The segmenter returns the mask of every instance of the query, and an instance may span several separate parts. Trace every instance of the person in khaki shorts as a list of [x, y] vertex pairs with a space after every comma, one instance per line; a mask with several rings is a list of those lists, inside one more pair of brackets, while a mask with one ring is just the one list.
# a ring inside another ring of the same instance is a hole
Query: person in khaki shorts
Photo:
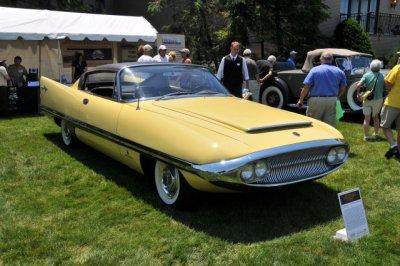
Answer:
[[[364, 74], [360, 81], [357, 85], [357, 97], [361, 100], [363, 100], [363, 108], [364, 120], [363, 124], [364, 134], [364, 141], [375, 140], [379, 140], [379, 127], [380, 123], [379, 116], [383, 103], [383, 94], [385, 87], [384, 77], [380, 70], [382, 67], [382, 62], [379, 60], [373, 60], [370, 65], [370, 72]], [[364, 92], [360, 92], [362, 86], [365, 86], [367, 91], [372, 91], [373, 97], [371, 100], [363, 99], [363, 94]], [[371, 116], [373, 117], [374, 127], [374, 133], [371, 137], [369, 134]]]
[[305, 97], [309, 96], [306, 115], [322, 121], [329, 124], [334, 127], [336, 127], [336, 101], [345, 91], [347, 84], [346, 78], [344, 72], [332, 64], [333, 58], [332, 54], [326, 52], [321, 54], [320, 60], [322, 65], [312, 68], [306, 77], [303, 83], [304, 85], [300, 94], [300, 97], [297, 106], [301, 107]]
[[[385, 153], [385, 157], [390, 160], [394, 155], [396, 159], [400, 160], [400, 149], [399, 151], [400, 143], [400, 64], [398, 64], [389, 72], [385, 78], [385, 82], [388, 94], [381, 112], [381, 126], [390, 145], [389, 150]], [[396, 123], [397, 137], [397, 143], [394, 139], [392, 131], [391, 126], [394, 121]]]

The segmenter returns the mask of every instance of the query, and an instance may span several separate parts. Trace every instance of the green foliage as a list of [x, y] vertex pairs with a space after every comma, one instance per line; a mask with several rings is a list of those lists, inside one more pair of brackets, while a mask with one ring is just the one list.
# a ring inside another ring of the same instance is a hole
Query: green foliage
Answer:
[[258, 27], [257, 31], [260, 36], [264, 36], [265, 40], [272, 40], [277, 47], [278, 55], [287, 55], [289, 51], [294, 50], [306, 53], [310, 48], [320, 47], [320, 42], [322, 38], [318, 25], [328, 18], [327, 9], [326, 5], [320, 0], [300, 0], [296, 1], [288, 0], [271, 0], [267, 1], [261, 0], [257, 0], [258, 6], [256, 15], [258, 16]]
[[369, 38], [368, 33], [365, 32], [357, 21], [353, 19], [346, 19], [337, 25], [334, 34], [334, 38], [333, 36], [335, 46], [339, 48], [344, 48], [360, 52], [368, 53], [373, 54], [371, 43]]
[[400, 45], [398, 45], [392, 52], [388, 60], [387, 67], [387, 68], [391, 68], [396, 65], [400, 57], [400, 54], [397, 53], [400, 51]]
[[287, 0], [197, 0], [193, 1], [185, 0], [152, 0], [148, 7], [150, 13], [155, 14], [167, 9], [172, 14], [174, 21], [172, 25], [168, 25], [164, 30], [176, 33], [184, 33], [187, 38], [188, 44], [195, 54], [195, 60], [205, 63], [217, 62], [221, 56], [229, 51], [229, 45], [232, 40], [237, 40], [246, 46], [249, 42], [250, 35], [256, 35], [257, 39], [275, 43], [279, 54], [285, 54], [294, 49], [301, 52], [317, 46], [322, 38], [317, 26], [329, 16], [324, 10], [326, 7], [321, 0], [301, 0], [297, 1]]
[[172, 15], [174, 23], [166, 26], [163, 31], [174, 33], [181, 33], [185, 34], [187, 42], [187, 46], [191, 48], [194, 61], [201, 64], [213, 64], [217, 67], [219, 60], [219, 50], [226, 44], [224, 39], [227, 35], [225, 31], [227, 23], [226, 19], [226, 15], [222, 10], [220, 2], [217, 0], [156, 0], [149, 2], [148, 10], [152, 15], [167, 9]]

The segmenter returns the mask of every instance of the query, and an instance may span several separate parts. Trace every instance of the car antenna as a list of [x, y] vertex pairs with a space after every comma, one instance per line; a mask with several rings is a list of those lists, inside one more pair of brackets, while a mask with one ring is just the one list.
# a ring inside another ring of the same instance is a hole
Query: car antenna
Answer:
[[135, 89], [135, 96], [137, 99], [137, 105], [136, 110], [140, 110], [140, 95], [138, 91], [139, 89], [138, 87], [136, 91]]

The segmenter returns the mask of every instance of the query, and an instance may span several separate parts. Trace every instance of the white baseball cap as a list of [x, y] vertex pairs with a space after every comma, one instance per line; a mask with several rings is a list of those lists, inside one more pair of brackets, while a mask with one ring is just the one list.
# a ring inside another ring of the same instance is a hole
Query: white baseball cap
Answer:
[[164, 45], [160, 45], [158, 49], [159, 50], [167, 50], [167, 47]]

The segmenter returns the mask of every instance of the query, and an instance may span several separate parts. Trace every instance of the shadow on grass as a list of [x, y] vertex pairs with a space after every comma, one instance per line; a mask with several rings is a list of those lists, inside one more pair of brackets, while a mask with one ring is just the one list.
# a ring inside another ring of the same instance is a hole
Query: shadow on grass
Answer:
[[135, 197], [143, 200], [172, 218], [194, 230], [199, 231], [214, 237], [234, 243], [254, 243], [288, 235], [305, 230], [330, 221], [340, 216], [337, 200], [337, 192], [318, 182], [310, 182], [277, 189], [264, 190], [253, 193], [219, 194], [201, 193], [201, 205], [194, 211], [181, 211], [168, 208], [161, 204], [155, 193], [155, 189], [152, 182], [129, 168], [83, 144], [73, 148], [68, 148], [63, 145], [59, 134], [45, 134], [47, 139], [62, 149], [68, 154], [85, 165], [89, 168], [127, 190]]
[[0, 116], [0, 119], [3, 120], [9, 120], [23, 118], [31, 118], [44, 116], [44, 114], [38, 113], [40, 114], [30, 113], [11, 113], [7, 115], [4, 115]]

